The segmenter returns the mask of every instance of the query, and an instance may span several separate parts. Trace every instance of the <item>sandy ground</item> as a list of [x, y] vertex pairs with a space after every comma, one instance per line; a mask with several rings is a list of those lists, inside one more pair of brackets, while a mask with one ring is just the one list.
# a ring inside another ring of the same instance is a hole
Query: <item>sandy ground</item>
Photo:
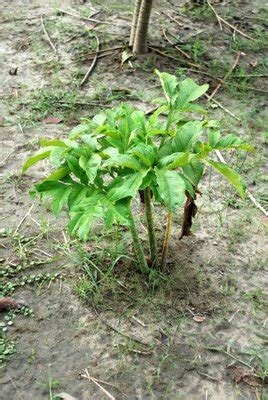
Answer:
[[[264, 353], [267, 334], [265, 315], [265, 269], [267, 265], [267, 218], [248, 200], [243, 204], [223, 180], [218, 181], [208, 172], [198, 203], [200, 212], [196, 218], [193, 237], [178, 241], [180, 214], [175, 219], [169, 258], [172, 277], [168, 284], [153, 291], [123, 275], [125, 289], [120, 293], [106, 290], [94, 309], [90, 298], [85, 303], [76, 295], [75, 286], [80, 277], [78, 246], [63, 235], [65, 218], [56, 221], [49, 211], [36, 204], [18, 230], [18, 236], [11, 236], [33, 203], [28, 193], [34, 181], [43, 178], [48, 170], [47, 163], [42, 163], [21, 177], [21, 167], [25, 159], [37, 148], [39, 137], [63, 137], [84, 116], [93, 115], [97, 108], [76, 105], [75, 101], [117, 102], [123, 99], [150, 110], [150, 100], [160, 91], [151, 72], [154, 67], [175, 72], [181, 67], [176, 61], [156, 55], [134, 62], [134, 70], [129, 66], [122, 68], [120, 52], [99, 60], [96, 68], [82, 92], [76, 88], [88, 67], [87, 52], [95, 49], [94, 38], [85, 35], [86, 28], [91, 31], [95, 26], [71, 16], [57, 14], [57, 8], [68, 10], [70, 6], [79, 11], [90, 8], [90, 2], [68, 1], [15, 1], [1, 2], [0, 63], [1, 96], [0, 117], [1, 143], [0, 173], [1, 185], [1, 259], [3, 270], [9, 266], [24, 265], [28, 269], [4, 277], [2, 285], [3, 294], [16, 277], [20, 283], [26, 274], [60, 273], [54, 280], [44, 279], [33, 285], [31, 281], [14, 289], [14, 297], [22, 300], [33, 309], [34, 316], [17, 315], [12, 319], [13, 323], [1, 336], [15, 343], [16, 351], [1, 367], [1, 400], [35, 400], [52, 399], [58, 392], [65, 392], [81, 400], [107, 399], [107, 395], [93, 382], [80, 376], [88, 370], [89, 375], [109, 383], [100, 383], [116, 399], [154, 399], [225, 400], [268, 399], [264, 385], [259, 378], [250, 376], [244, 379], [243, 371], [260, 372], [266, 368]], [[249, 155], [246, 160], [232, 156], [232, 165], [239, 167], [251, 190], [262, 205], [267, 207], [267, 175], [267, 143], [264, 138], [265, 94], [258, 91], [241, 95], [221, 89], [218, 101], [242, 120], [236, 120], [220, 108], [210, 108], [216, 118], [223, 119], [224, 131], [234, 131], [250, 140], [257, 148], [257, 155]], [[209, 23], [199, 18], [191, 30], [181, 28], [159, 14], [160, 10], [174, 11], [169, 3], [154, 6], [150, 38], [154, 44], [159, 39], [163, 22], [175, 35], [181, 33], [184, 40], [203, 29], [209, 37], [207, 56], [199, 60], [209, 63], [219, 57], [227, 62], [233, 59], [234, 53], [229, 52], [232, 35], [226, 33], [223, 40], [211, 40], [219, 31], [217, 21], [210, 16]], [[112, 25], [97, 25], [102, 46], [112, 47], [126, 42], [131, 20], [131, 4], [107, 1], [98, 17]], [[265, 54], [247, 48], [242, 62], [248, 67], [250, 62], [265, 63]], [[262, 3], [239, 2], [245, 15], [260, 16]], [[56, 56], [45, 37], [40, 20], [42, 13], [48, 31], [59, 52]], [[73, 102], [70, 111], [54, 101]], [[89, 240], [87, 251], [94, 251], [97, 242]], [[46, 123], [46, 118], [60, 118], [62, 123]], [[263, 79], [253, 82], [260, 90], [264, 89]], [[196, 323], [193, 316], [205, 316], [204, 322]], [[163, 223], [163, 215], [159, 210], [158, 231]], [[227, 1], [226, 14], [234, 11]], [[98, 10], [102, 4], [96, 1], [91, 4]], [[235, 384], [235, 372], [241, 381]], [[246, 367], [241, 361], [251, 365], [252, 369]], [[11, 74], [17, 66], [17, 75]], [[126, 245], [130, 251], [127, 237]]]

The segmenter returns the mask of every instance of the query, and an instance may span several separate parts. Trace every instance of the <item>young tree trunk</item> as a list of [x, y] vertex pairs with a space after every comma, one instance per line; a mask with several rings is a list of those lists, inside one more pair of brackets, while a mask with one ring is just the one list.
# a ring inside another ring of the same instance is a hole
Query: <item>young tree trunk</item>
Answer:
[[142, 0], [136, 0], [134, 10], [132, 22], [131, 32], [130, 36], [129, 45], [132, 46], [133, 46], [135, 38], [137, 25], [138, 23], [139, 16]]
[[147, 35], [150, 17], [152, 6], [153, 0], [142, 0], [140, 7], [139, 16], [137, 25], [136, 30], [135, 37], [133, 45], [133, 52], [137, 54], [142, 54], [147, 53]]

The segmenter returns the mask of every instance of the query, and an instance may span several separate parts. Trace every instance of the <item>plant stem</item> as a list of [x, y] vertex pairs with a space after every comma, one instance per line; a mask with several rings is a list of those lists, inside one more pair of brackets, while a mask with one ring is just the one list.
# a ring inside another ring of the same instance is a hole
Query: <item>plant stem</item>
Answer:
[[148, 188], [146, 188], [144, 192], [145, 198], [146, 216], [147, 224], [150, 249], [151, 260], [154, 268], [159, 268], [157, 249], [156, 239], [154, 229], [153, 216], [152, 212], [151, 197], [151, 190], [148, 186]]
[[133, 216], [130, 205], [129, 204], [129, 209], [130, 229], [131, 233], [134, 247], [141, 271], [144, 275], [149, 273], [149, 268], [146, 260], [138, 233]]
[[172, 214], [169, 212], [168, 211], [167, 218], [167, 222], [163, 247], [161, 261], [161, 270], [165, 270], [167, 261], [167, 254], [169, 243], [170, 238], [171, 234], [172, 218]]

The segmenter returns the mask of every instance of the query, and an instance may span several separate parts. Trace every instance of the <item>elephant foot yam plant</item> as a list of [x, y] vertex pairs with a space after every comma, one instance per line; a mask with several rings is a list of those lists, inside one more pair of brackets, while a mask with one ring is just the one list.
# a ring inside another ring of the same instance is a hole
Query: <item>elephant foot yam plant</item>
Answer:
[[[184, 216], [181, 236], [189, 235], [192, 222], [197, 210], [195, 199], [199, 192], [198, 188], [206, 166], [212, 167], [226, 178], [235, 188], [243, 199], [245, 195], [245, 186], [240, 176], [226, 164], [213, 160], [212, 155], [215, 150], [241, 149], [252, 152], [253, 148], [233, 134], [221, 136], [218, 121], [206, 119], [206, 111], [194, 102], [207, 91], [208, 85], [199, 85], [189, 78], [179, 82], [175, 76], [156, 70], [164, 92], [164, 96], [153, 101], [159, 106], [153, 114], [149, 116], [127, 104], [123, 104], [93, 117], [74, 128], [66, 140], [41, 140], [41, 149], [26, 161], [23, 167], [23, 172], [37, 162], [49, 157], [53, 170], [48, 177], [35, 185], [35, 193], [40, 193], [41, 199], [50, 198], [52, 210], [57, 217], [64, 208], [69, 216], [68, 231], [70, 235], [76, 235], [83, 240], [87, 240], [95, 220], [102, 220], [105, 227], [110, 228], [114, 225], [124, 225], [130, 230], [138, 263], [142, 273], [147, 274], [157, 269], [165, 268], [173, 214], [184, 204]], [[151, 261], [149, 265], [137, 230], [132, 208], [133, 198], [140, 198], [144, 205], [148, 231], [148, 237]], [[152, 203], [160, 204], [167, 209], [167, 223], [161, 257], [158, 250], [154, 226], [154, 220]], [[192, 112], [196, 115], [201, 115], [200, 119], [188, 119]]]

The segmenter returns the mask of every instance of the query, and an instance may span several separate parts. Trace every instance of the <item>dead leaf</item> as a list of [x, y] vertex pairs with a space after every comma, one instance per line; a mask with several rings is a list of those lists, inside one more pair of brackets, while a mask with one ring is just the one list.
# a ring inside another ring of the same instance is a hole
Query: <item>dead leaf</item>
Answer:
[[257, 387], [261, 386], [261, 384], [259, 380], [253, 372], [245, 369], [241, 367], [236, 365], [233, 365], [228, 367], [232, 372], [233, 377], [232, 375], [233, 380], [237, 383], [243, 382], [247, 384], [252, 387]]
[[205, 317], [201, 316], [197, 316], [197, 315], [193, 317], [193, 320], [198, 323], [202, 323], [205, 319]]
[[63, 120], [62, 118], [54, 117], [49, 117], [45, 119], [44, 118], [43, 122], [49, 124], [58, 124], [62, 122]]
[[191, 231], [192, 221], [195, 216], [197, 212], [197, 207], [194, 200], [189, 193], [189, 192], [186, 191], [187, 199], [186, 203], [185, 203], [183, 220], [181, 234], [179, 238], [180, 241], [184, 236], [189, 236], [191, 235]]
[[258, 62], [255, 60], [251, 60], [253, 61], [250, 61], [251, 66], [254, 68], [258, 65]]

